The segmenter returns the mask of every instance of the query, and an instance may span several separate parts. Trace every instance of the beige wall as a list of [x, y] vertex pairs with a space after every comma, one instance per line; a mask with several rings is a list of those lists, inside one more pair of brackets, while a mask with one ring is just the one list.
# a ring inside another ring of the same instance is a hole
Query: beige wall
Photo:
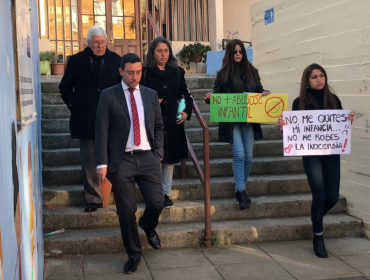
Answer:
[[[296, 0], [262, 0], [251, 7], [254, 65], [259, 69], [264, 87], [273, 92], [288, 92], [291, 103], [298, 94], [301, 76], [304, 68], [308, 65], [315, 62], [321, 64], [327, 71], [330, 84], [341, 100], [345, 109], [352, 109], [358, 111], [357, 118], [352, 126], [352, 154], [347, 156], [342, 156], [341, 194], [347, 198], [349, 212], [365, 221], [365, 232], [370, 238], [370, 17], [370, 0], [332, 0], [318, 1]], [[264, 11], [270, 8], [275, 8], [275, 23], [264, 25]]]
[[[234, 35], [234, 38], [237, 38], [244, 41], [251, 41], [252, 38], [251, 33], [251, 15], [250, 10], [252, 5], [261, 0], [223, 0], [223, 19], [224, 17], [223, 31], [224, 39], [228, 38], [228, 30], [233, 34], [236, 30], [240, 34]], [[229, 38], [233, 37], [231, 34]]]

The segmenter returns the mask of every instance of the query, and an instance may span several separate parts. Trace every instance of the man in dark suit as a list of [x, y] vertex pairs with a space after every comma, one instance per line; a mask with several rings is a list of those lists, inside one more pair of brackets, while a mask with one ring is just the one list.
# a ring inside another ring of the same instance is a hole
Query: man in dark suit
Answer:
[[82, 172], [82, 179], [85, 192], [85, 197], [87, 204], [85, 208], [85, 212], [92, 212], [103, 206], [96, 171], [95, 158], [94, 154], [95, 146], [95, 120], [97, 107], [101, 91], [120, 82], [121, 78], [118, 70], [120, 62], [120, 57], [117, 53], [112, 52], [107, 49], [107, 35], [101, 27], [97, 26], [93, 26], [89, 29], [87, 37], [88, 46], [82, 51], [70, 57], [68, 65], [59, 87], [63, 100], [71, 112], [70, 121], [70, 130], [72, 138], [79, 139], [80, 143], [81, 162]]
[[138, 222], [140, 227], [145, 231], [148, 242], [153, 248], [158, 249], [162, 246], [155, 230], [158, 224], [158, 219], [163, 209], [164, 197], [161, 186], [160, 160], [163, 156], [163, 131], [164, 127], [157, 92], [139, 84], [142, 72], [142, 64], [140, 58], [135, 54], [129, 53], [122, 57], [119, 71], [122, 78], [121, 83], [103, 91], [99, 102], [96, 119], [96, 161], [99, 180], [102, 184], [108, 171], [112, 182], [113, 189], [120, 225], [123, 243], [129, 258], [124, 267], [124, 272], [128, 274], [135, 272], [142, 254], [135, 213], [137, 209], [135, 190], [135, 182], [139, 187], [146, 204], [144, 213]]

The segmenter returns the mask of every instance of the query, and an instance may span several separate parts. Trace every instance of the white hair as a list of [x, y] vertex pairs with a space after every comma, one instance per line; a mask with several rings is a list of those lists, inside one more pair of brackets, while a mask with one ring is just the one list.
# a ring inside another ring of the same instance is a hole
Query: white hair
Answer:
[[97, 36], [105, 35], [105, 36], [107, 39], [107, 35], [104, 29], [99, 26], [93, 25], [95, 26], [91, 26], [88, 31], [87, 37], [87, 41], [91, 41], [91, 38]]

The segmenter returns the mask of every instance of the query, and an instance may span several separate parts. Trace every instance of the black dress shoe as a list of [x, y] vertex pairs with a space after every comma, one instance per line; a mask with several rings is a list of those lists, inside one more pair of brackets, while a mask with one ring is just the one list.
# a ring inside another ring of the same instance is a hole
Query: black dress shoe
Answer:
[[98, 208], [102, 208], [102, 203], [88, 203], [85, 207], [85, 212], [93, 212], [97, 210]]
[[157, 233], [154, 229], [150, 230], [145, 230], [142, 226], [139, 220], [139, 223], [138, 223], [141, 229], [143, 229], [147, 237], [147, 242], [148, 240], [149, 245], [155, 249], [160, 249], [161, 247], [161, 243], [159, 237]]
[[313, 248], [316, 256], [320, 258], [328, 258], [328, 255], [325, 247], [323, 235], [315, 235], [314, 233], [313, 244]]
[[[250, 209], [249, 208], [249, 203], [247, 198], [246, 195], [245, 191], [238, 191], [234, 194], [236, 194], [236, 200], [239, 202], [239, 206], [240, 210]], [[250, 199], [249, 200], [250, 202]]]
[[125, 264], [124, 269], [124, 273], [126, 274], [130, 274], [134, 273], [137, 269], [138, 264], [139, 266], [140, 260], [141, 259], [130, 258], [129, 259]]

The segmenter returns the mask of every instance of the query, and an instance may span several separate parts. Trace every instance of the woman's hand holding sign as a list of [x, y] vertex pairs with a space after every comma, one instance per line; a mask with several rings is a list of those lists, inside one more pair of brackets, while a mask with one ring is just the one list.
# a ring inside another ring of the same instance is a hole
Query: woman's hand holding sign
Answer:
[[354, 120], [355, 114], [356, 112], [352, 110], [349, 114], [347, 118], [349, 120], [353, 122]]
[[204, 98], [205, 101], [209, 101], [212, 96], [212, 93], [207, 93], [205, 97]]

